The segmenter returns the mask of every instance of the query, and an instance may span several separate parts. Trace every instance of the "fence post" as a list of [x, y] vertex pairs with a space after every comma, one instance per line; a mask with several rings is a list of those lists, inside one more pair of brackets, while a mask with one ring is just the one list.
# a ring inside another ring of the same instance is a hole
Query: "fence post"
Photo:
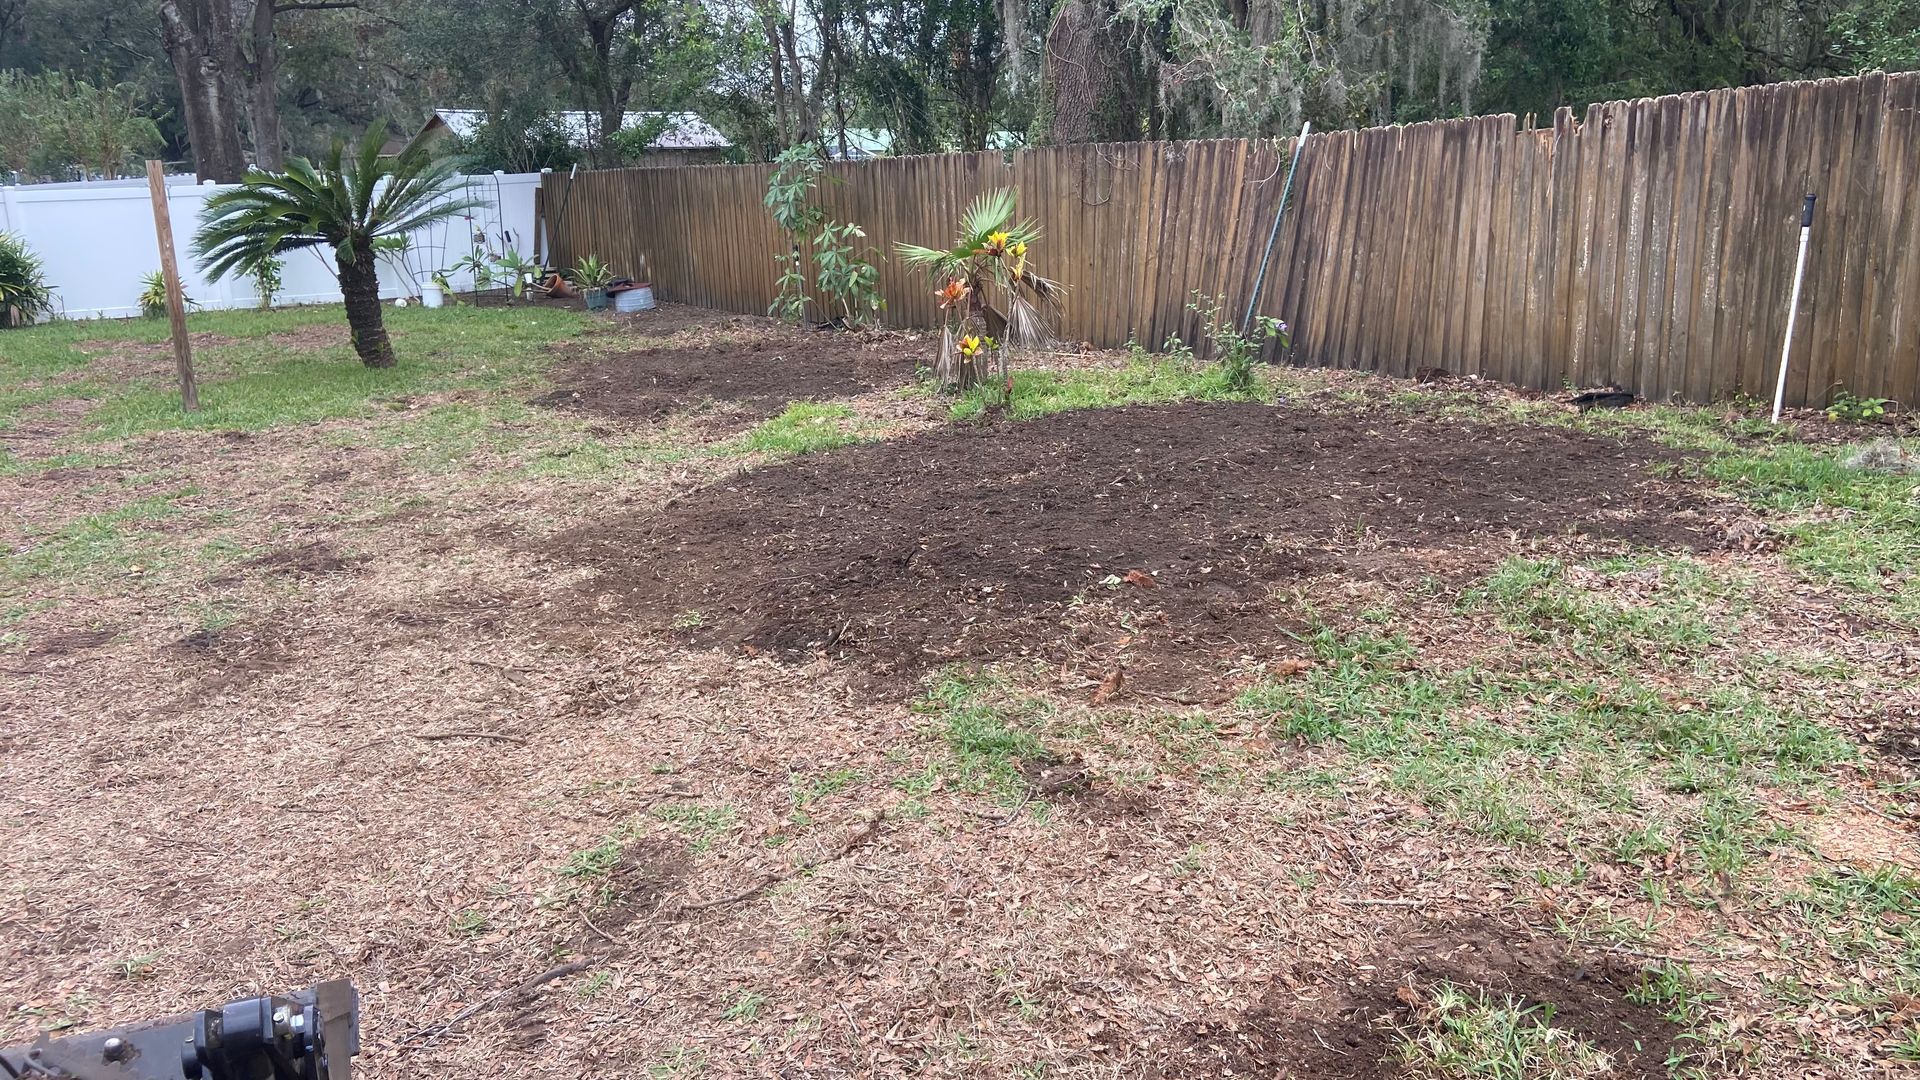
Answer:
[[194, 412], [199, 409], [196, 383], [192, 367], [191, 348], [186, 322], [183, 292], [179, 277], [163, 165], [159, 160], [150, 160], [146, 163], [162, 272], [165, 280], [172, 341], [181, 388], [183, 411]]

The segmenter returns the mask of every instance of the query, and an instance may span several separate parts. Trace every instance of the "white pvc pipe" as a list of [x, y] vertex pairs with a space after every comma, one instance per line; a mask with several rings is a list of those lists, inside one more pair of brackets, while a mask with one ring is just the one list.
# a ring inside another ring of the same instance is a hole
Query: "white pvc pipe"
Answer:
[[1783, 343], [1771, 419], [1774, 424], [1780, 423], [1787, 380], [1789, 360], [1801, 294], [1816, 196], [1808, 193], [1803, 206], [1802, 227], [1785, 333]]

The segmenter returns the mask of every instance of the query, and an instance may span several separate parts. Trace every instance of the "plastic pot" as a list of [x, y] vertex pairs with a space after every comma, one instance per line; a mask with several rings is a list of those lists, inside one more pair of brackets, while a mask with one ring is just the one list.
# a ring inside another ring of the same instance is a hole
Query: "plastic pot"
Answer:
[[586, 311], [600, 311], [608, 309], [610, 301], [606, 288], [589, 288], [582, 290]]
[[628, 313], [649, 310], [656, 305], [650, 284], [638, 284], [616, 293], [614, 297], [614, 307], [617, 312]]
[[423, 306], [430, 309], [437, 309], [444, 306], [445, 298], [443, 290], [437, 284], [426, 284], [421, 286], [421, 301]]

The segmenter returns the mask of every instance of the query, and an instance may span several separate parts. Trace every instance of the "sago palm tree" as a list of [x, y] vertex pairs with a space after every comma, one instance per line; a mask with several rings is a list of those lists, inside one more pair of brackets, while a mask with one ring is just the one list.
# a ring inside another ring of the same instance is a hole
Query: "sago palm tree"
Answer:
[[384, 368], [396, 363], [380, 304], [375, 241], [383, 237], [402, 236], [435, 222], [461, 215], [478, 201], [446, 197], [456, 185], [456, 167], [451, 159], [434, 156], [429, 143], [416, 139], [395, 157], [383, 157], [380, 150], [388, 135], [385, 124], [377, 124], [351, 149], [339, 139], [318, 165], [304, 158], [291, 159], [284, 174], [250, 170], [239, 187], [209, 198], [193, 248], [210, 278], [217, 279], [229, 273], [254, 274], [266, 260], [307, 248], [325, 248], [331, 251], [355, 350], [367, 367]]
[[924, 269], [940, 284], [935, 293], [947, 313], [941, 350], [933, 369], [940, 382], [966, 389], [985, 379], [996, 357], [1006, 393], [1011, 396], [1010, 351], [1012, 346], [1035, 347], [1045, 345], [1053, 336], [1050, 324], [1061, 308], [1063, 286], [1034, 272], [1027, 264], [1029, 247], [1040, 239], [1040, 231], [1031, 219], [1015, 221], [1016, 199], [1013, 189], [999, 189], [979, 195], [961, 218], [960, 233], [953, 246], [943, 251], [900, 242], [896, 247], [901, 260], [910, 266]]

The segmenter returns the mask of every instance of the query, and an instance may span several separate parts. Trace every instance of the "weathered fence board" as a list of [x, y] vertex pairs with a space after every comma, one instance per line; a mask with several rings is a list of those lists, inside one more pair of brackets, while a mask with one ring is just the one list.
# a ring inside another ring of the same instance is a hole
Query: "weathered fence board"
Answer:
[[[1803, 194], [1821, 196], [1788, 389], [1790, 402], [1823, 405], [1835, 390], [1920, 401], [1920, 74], [1863, 76], [1592, 105], [1581, 121], [1563, 109], [1541, 129], [1506, 115], [1315, 135], [1307, 145], [1258, 308], [1293, 325], [1292, 361], [1405, 375], [1427, 366], [1546, 388], [1614, 383], [1651, 397], [1706, 401], [1741, 393], [1769, 396], [1783, 333]], [[1192, 295], [1222, 296], [1236, 319], [1249, 300], [1285, 179], [1292, 141], [1095, 144], [830, 164], [816, 197], [836, 218], [860, 222], [877, 252], [889, 324], [937, 325], [931, 284], [890, 257], [894, 242], [948, 243], [965, 206], [980, 193], [1010, 185], [1045, 232], [1032, 263], [1070, 286], [1063, 338], [1106, 346], [1197, 336]], [[785, 242], [761, 203], [771, 165], [634, 169], [580, 174], [553, 248], [563, 262], [592, 251], [626, 274], [645, 264], [662, 298], [744, 312], [765, 311]], [[552, 214], [569, 179], [553, 174], [543, 206]]]

